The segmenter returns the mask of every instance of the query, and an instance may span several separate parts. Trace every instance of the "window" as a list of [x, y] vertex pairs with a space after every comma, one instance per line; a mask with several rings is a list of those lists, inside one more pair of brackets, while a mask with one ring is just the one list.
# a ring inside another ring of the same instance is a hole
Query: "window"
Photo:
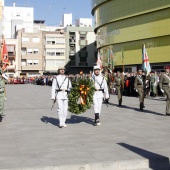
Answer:
[[65, 38], [56, 38], [56, 44], [65, 44]]
[[26, 66], [26, 59], [23, 59], [21, 60], [22, 66]]
[[86, 63], [87, 62], [87, 58], [83, 57], [80, 57], [80, 63]]
[[46, 49], [46, 55], [49, 56], [55, 56], [55, 49]]
[[33, 49], [33, 53], [36, 54], [38, 54], [39, 50], [40, 49]]
[[24, 47], [21, 48], [21, 53], [22, 55], [26, 55], [26, 48]]
[[33, 65], [38, 65], [39, 64], [39, 60], [33, 60]]
[[55, 44], [55, 37], [47, 37], [46, 40], [46, 44]]
[[64, 56], [64, 52], [56, 52], [56, 56]]
[[32, 54], [33, 52], [33, 50], [31, 49], [27, 49], [27, 54]]
[[46, 67], [57, 67], [58, 66], [65, 65], [65, 61], [63, 60], [46, 60]]
[[33, 60], [32, 62], [32, 60], [27, 60], [27, 64], [30, 65], [32, 65]]
[[27, 37], [22, 37], [22, 42], [29, 42], [29, 38]]
[[66, 49], [55, 49], [56, 51], [56, 56], [64, 56], [65, 50]]
[[80, 40], [86, 40], [86, 34], [80, 34]]
[[83, 58], [87, 57], [87, 54], [89, 53], [85, 52], [79, 52], [79, 57], [85, 57]]
[[40, 38], [32, 38], [32, 42], [38, 43], [39, 41], [40, 43]]

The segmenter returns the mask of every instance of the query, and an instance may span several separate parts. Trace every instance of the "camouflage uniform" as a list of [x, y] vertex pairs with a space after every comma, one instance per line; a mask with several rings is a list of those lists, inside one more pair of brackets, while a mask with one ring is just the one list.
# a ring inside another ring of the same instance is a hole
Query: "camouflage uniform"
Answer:
[[170, 73], [166, 74], [168, 73], [163, 74], [161, 75], [159, 80], [159, 84], [161, 91], [165, 93], [167, 97], [166, 108], [166, 115], [170, 115]]
[[[2, 121], [2, 117], [4, 109], [4, 105], [5, 97], [4, 93], [5, 91], [5, 85], [4, 81], [2, 77], [0, 77], [0, 121]], [[0, 74], [2, 74], [1, 72]]]

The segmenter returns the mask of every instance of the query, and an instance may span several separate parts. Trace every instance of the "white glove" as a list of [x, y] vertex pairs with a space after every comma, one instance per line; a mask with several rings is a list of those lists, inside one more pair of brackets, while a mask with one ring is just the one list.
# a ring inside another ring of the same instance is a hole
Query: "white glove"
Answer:
[[138, 92], [137, 88], [136, 91], [137, 92]]
[[164, 91], [165, 90], [161, 89], [161, 92], [164, 93]]

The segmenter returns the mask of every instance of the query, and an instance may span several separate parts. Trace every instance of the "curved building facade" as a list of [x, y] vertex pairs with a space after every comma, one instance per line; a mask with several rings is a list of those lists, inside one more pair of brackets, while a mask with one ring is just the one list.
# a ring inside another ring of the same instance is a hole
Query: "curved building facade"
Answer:
[[100, 52], [103, 61], [103, 65], [108, 66], [106, 65], [112, 64], [118, 68], [122, 68], [122, 61], [125, 66], [125, 71], [134, 71], [141, 67], [142, 63], [142, 47], [144, 43], [145, 45], [149, 59], [152, 69], [157, 70], [162, 70], [166, 64], [170, 63], [170, 0], [105, 0], [91, 0], [92, 4], [92, 14], [95, 20], [95, 32], [97, 36], [97, 47]]

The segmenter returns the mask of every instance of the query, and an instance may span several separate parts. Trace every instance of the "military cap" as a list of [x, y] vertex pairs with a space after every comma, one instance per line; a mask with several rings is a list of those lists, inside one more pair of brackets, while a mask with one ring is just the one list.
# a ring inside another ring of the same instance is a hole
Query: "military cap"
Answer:
[[59, 65], [58, 70], [65, 70], [65, 67], [64, 66], [60, 66]]
[[100, 71], [100, 66], [97, 66], [97, 65], [92, 68], [95, 70], [99, 69]]

